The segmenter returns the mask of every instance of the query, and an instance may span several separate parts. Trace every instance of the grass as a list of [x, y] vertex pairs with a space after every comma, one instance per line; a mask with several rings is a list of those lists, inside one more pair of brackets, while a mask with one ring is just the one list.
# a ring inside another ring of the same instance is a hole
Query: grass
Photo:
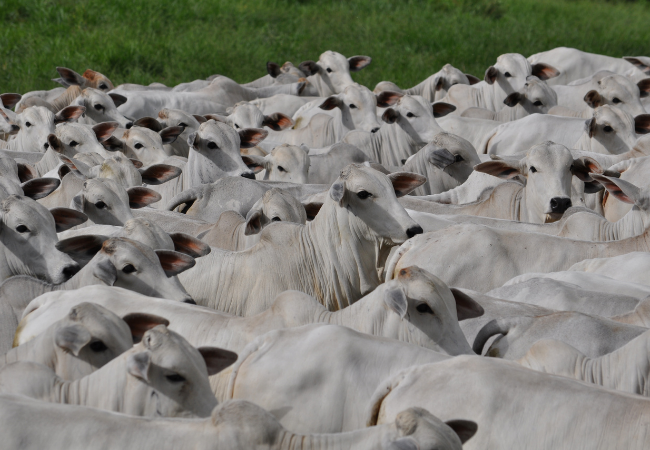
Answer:
[[650, 54], [650, 4], [646, 2], [531, 0], [366, 0], [353, 1], [315, 0], [179, 0], [175, 1], [101, 0], [0, 0], [0, 92], [24, 92], [55, 87], [56, 66], [69, 67], [81, 73], [88, 67], [105, 74], [116, 84], [127, 82], [147, 84], [156, 81], [171, 85], [219, 73], [244, 83], [265, 74], [265, 61], [298, 63], [307, 59], [317, 60], [322, 51], [332, 49], [349, 56], [360, 54], [372, 56], [374, 63], [354, 76], [356, 80], [372, 88], [380, 80], [391, 80], [404, 87], [410, 87], [448, 63], [482, 78], [484, 71], [501, 53], [516, 52], [528, 55], [559, 46], [577, 47], [586, 51], [618, 56]]

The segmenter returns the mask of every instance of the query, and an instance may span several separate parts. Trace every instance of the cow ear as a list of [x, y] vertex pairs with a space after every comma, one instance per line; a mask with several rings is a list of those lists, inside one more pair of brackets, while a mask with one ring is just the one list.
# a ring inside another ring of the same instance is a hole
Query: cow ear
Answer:
[[258, 201], [251, 209], [248, 213], [246, 219], [244, 235], [248, 236], [260, 233], [264, 225], [264, 217], [262, 207], [262, 202]]
[[82, 265], [84, 265], [94, 257], [101, 249], [103, 244], [108, 238], [107, 236], [95, 235], [81, 235], [59, 241], [55, 246], [57, 250], [67, 254], [74, 260]]
[[633, 184], [622, 179], [604, 176], [596, 174], [592, 174], [592, 178], [604, 186], [610, 194], [620, 201], [630, 204], [633, 204], [639, 207], [643, 207], [646, 209], [644, 204], [648, 197], [643, 196], [641, 189]]
[[195, 264], [195, 259], [192, 257], [183, 253], [167, 250], [155, 250], [161, 265], [167, 276], [170, 277], [177, 275], [188, 269], [192, 268]]
[[437, 102], [432, 104], [434, 117], [437, 118], [443, 117], [447, 115], [456, 110], [456, 106], [448, 103], [442, 102]]
[[523, 95], [518, 92], [514, 92], [510, 94], [505, 98], [503, 103], [509, 107], [515, 107], [524, 97]]
[[[138, 161], [140, 167], [139, 169], [143, 183], [150, 185], [160, 185], [178, 177], [182, 173], [182, 169], [177, 167], [165, 164], [155, 164], [141, 170], [142, 163]], [[133, 163], [137, 167], [139, 166]]]
[[130, 160], [131, 162], [136, 169], [139, 169], [143, 167], [143, 163], [139, 160], [134, 158], [129, 158], [129, 162]]
[[46, 197], [60, 186], [61, 182], [59, 179], [53, 178], [36, 178], [26, 182], [21, 185], [24, 195], [33, 199], [36, 200]]
[[63, 164], [57, 169], [57, 173], [60, 180], [64, 180], [62, 179], [68, 174], [72, 172], [69, 166], [65, 164]]
[[522, 168], [522, 164], [518, 161], [512, 161], [498, 160], [496, 161], [491, 161], [483, 162], [475, 166], [474, 165], [474, 170], [480, 172], [495, 176], [504, 179], [511, 179], [518, 175], [525, 175], [525, 174]]
[[273, 78], [277, 78], [282, 72], [281, 67], [276, 63], [269, 61], [266, 63], [267, 73]]
[[640, 91], [640, 97], [643, 98], [650, 96], [650, 78], [646, 78], [638, 82], [637, 85]]
[[272, 129], [275, 131], [281, 131], [288, 128], [292, 127], [294, 124], [293, 120], [287, 116], [281, 113], [274, 113], [267, 116], [265, 114], [262, 125]]
[[124, 96], [116, 93], [109, 93], [108, 95], [110, 96], [114, 103], [116, 108], [122, 105], [127, 102], [128, 99]]
[[79, 74], [73, 70], [67, 68], [61, 67], [57, 67], [56, 70], [60, 74], [63, 81], [68, 85], [72, 85], [83, 86], [86, 80]]
[[152, 117], [142, 117], [134, 122], [133, 125], [142, 127], [147, 128], [153, 131], [158, 132], [162, 131], [164, 127], [158, 120]]
[[298, 68], [307, 76], [315, 75], [319, 70], [317, 63], [311, 60], [307, 60], [299, 64]]
[[382, 115], [382, 120], [387, 123], [391, 124], [395, 123], [398, 119], [399, 117], [399, 113], [392, 108], [387, 108]]
[[91, 341], [92, 337], [91, 333], [86, 328], [80, 324], [71, 324], [57, 329], [55, 333], [55, 344], [66, 352], [78, 357], [80, 350]]
[[574, 159], [571, 169], [572, 174], [579, 178], [582, 182], [589, 182], [593, 180], [590, 174], [595, 173], [602, 173], [603, 170], [599, 163], [593, 159], [589, 157], [582, 157]]
[[532, 74], [541, 80], [547, 80], [556, 77], [560, 75], [560, 71], [555, 68], [554, 67], [544, 63], [537, 63], [532, 65]]
[[489, 84], [493, 84], [496, 80], [498, 74], [498, 70], [493, 66], [491, 66], [485, 71], [484, 81]]
[[469, 84], [472, 85], [479, 83], [481, 80], [478, 78], [470, 74], [467, 73], [465, 74], [469, 81]]
[[162, 143], [166, 145], [173, 143], [184, 130], [185, 128], [181, 126], [175, 126], [173, 127], [168, 127], [159, 132], [159, 134], [162, 139]]
[[427, 158], [428, 162], [436, 167], [441, 170], [443, 170], [450, 165], [455, 163], [455, 155], [453, 154], [445, 148], [440, 149], [436, 149], [430, 152]]
[[181, 253], [188, 255], [194, 258], [205, 256], [211, 252], [210, 246], [199, 239], [184, 233], [173, 233], [169, 235], [174, 244], [174, 250]]
[[189, 135], [187, 139], [187, 143], [190, 148], [194, 148], [196, 149], [200, 144], [201, 139], [197, 132], [194, 132]]
[[261, 142], [268, 136], [268, 132], [262, 129], [254, 128], [248, 128], [239, 131], [240, 141], [240, 148], [251, 148], [257, 145]]
[[327, 110], [331, 110], [337, 107], [341, 107], [343, 103], [342, 102], [337, 95], [333, 95], [325, 99], [325, 100], [319, 107], [320, 109]]
[[364, 68], [370, 64], [372, 60], [372, 58], [368, 56], [354, 56], [348, 58], [349, 65], [349, 69], [352, 73], [360, 70]]
[[15, 105], [19, 102], [22, 97], [22, 95], [14, 93], [7, 93], [0, 95], [0, 102], [1, 100], [3, 106], [8, 109], [13, 109]]
[[201, 347], [197, 349], [204, 359], [208, 370], [208, 375], [211, 376], [217, 374], [231, 365], [237, 360], [238, 355], [231, 351], [216, 347]]
[[59, 111], [55, 116], [55, 121], [54, 119], [55, 124], [66, 122], [70, 122], [75, 121], [81, 117], [85, 112], [85, 106], [69, 106]]
[[344, 181], [340, 180], [335, 181], [329, 189], [329, 194], [332, 199], [342, 205], [343, 198], [344, 200], [344, 195], [346, 190]]
[[477, 302], [469, 296], [458, 289], [454, 288], [449, 288], [456, 302], [456, 307], [458, 320], [460, 321], [468, 319], [480, 317], [484, 314], [484, 308]]
[[204, 116], [200, 115], [193, 115], [193, 116], [199, 123], [199, 124], [207, 122], [207, 120]]
[[61, 161], [65, 165], [60, 167], [66, 167], [78, 177], [83, 179], [90, 178], [94, 178], [91, 168], [82, 162], [78, 161], [73, 158], [69, 158], [62, 154], [57, 155]]
[[114, 136], [111, 136], [102, 142], [102, 146], [108, 151], [122, 151], [124, 148], [124, 143], [118, 138]]
[[129, 355], [127, 359], [127, 372], [131, 375], [148, 383], [148, 373], [151, 362], [151, 356], [150, 351], [146, 350], [144, 351]]
[[159, 193], [150, 189], [143, 187], [133, 187], [126, 190], [129, 197], [129, 204], [130, 208], [134, 209], [138, 209], [149, 205], [150, 204], [160, 201], [162, 197]]
[[69, 208], [57, 207], [49, 210], [54, 219], [57, 233], [65, 231], [73, 227], [86, 222], [89, 218], [83, 213]]
[[53, 150], [58, 153], [62, 153], [64, 151], [64, 147], [63, 144], [58, 138], [55, 134], [49, 134], [47, 138], [49, 146], [52, 147]]
[[382, 107], [387, 107], [395, 105], [404, 95], [404, 94], [392, 91], [384, 91], [377, 95], [377, 106]]
[[634, 117], [635, 127], [635, 132], [638, 134], [645, 134], [650, 133], [650, 114], [642, 114]]
[[462, 444], [468, 441], [470, 438], [474, 436], [478, 429], [478, 426], [475, 422], [466, 420], [453, 420], [445, 422], [458, 436]]
[[319, 202], [312, 202], [304, 204], [303, 205], [305, 209], [306, 215], [308, 221], [314, 220], [323, 205], [323, 203]]
[[398, 286], [394, 287], [390, 287], [385, 289], [383, 298], [386, 305], [389, 309], [396, 313], [399, 317], [403, 319], [407, 313], [408, 307], [408, 301], [406, 295], [401, 287]]
[[27, 163], [23, 163], [17, 162], [18, 176], [21, 183], [37, 178], [38, 174], [35, 168], [31, 165]]
[[596, 131], [597, 125], [596, 120], [593, 116], [592, 118], [586, 120], [585, 123], [585, 130], [591, 139], [594, 135]]
[[255, 173], [259, 173], [260, 171], [264, 170], [268, 161], [265, 157], [263, 157], [256, 155], [241, 155], [243, 161], [246, 166]]
[[146, 332], [156, 326], [161, 325], [169, 326], [169, 321], [166, 319], [155, 315], [143, 313], [130, 313], [122, 318], [130, 328], [134, 344], [139, 343]]
[[592, 108], [594, 109], [604, 104], [603, 99], [600, 95], [596, 90], [590, 90], [584, 97], [584, 101]]
[[397, 198], [404, 196], [423, 184], [427, 181], [426, 177], [419, 174], [408, 172], [397, 172], [387, 175], [392, 184]]
[[650, 74], [650, 64], [649, 64], [642, 59], [644, 59], [648, 60], [648, 58], [646, 57], [623, 57], [623, 59], [637, 67], [640, 70], [646, 73], [646, 74]]
[[98, 141], [101, 143], [105, 141], [110, 138], [112, 134], [120, 125], [116, 122], [104, 122], [93, 126], [93, 130]]
[[117, 279], [117, 270], [113, 263], [108, 257], [104, 257], [94, 266], [93, 271], [93, 276], [99, 280], [103, 283], [108, 286], [113, 286]]

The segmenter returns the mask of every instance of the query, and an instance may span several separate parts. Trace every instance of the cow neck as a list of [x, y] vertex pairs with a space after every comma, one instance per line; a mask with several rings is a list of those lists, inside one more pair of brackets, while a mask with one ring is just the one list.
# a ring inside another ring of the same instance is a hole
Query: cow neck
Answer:
[[383, 164], [397, 166], [402, 166], [401, 159], [405, 159], [418, 151], [426, 143], [418, 143], [404, 130], [397, 124], [385, 124], [375, 133], [370, 134], [370, 140], [371, 148], [363, 151], [372, 159], [379, 161]]
[[366, 224], [345, 208], [341, 207], [333, 200], [328, 197], [321, 210], [314, 220], [299, 231], [300, 235], [301, 247], [312, 251], [303, 252], [304, 266], [306, 270], [312, 271], [313, 287], [313, 295], [330, 310], [338, 310], [346, 307], [374, 289], [381, 283], [377, 267], [383, 265], [385, 243], [375, 236]]
[[400, 436], [394, 424], [388, 424], [352, 431], [339, 433], [302, 435], [292, 433], [283, 429], [277, 439], [277, 450], [371, 450], [380, 448], [384, 448], [386, 443], [399, 439]]
[[604, 241], [625, 239], [643, 234], [650, 226], [650, 218], [647, 212], [641, 210], [636, 205], [617, 222], [610, 222], [603, 218], [600, 218], [599, 239]]
[[190, 146], [187, 163], [183, 172], [182, 176], [184, 176], [183, 183], [183, 190], [190, 189], [205, 184], [209, 184], [217, 181], [228, 174], [223, 171], [206, 155]]
[[321, 74], [317, 73], [318, 74], [312, 75], [307, 77], [307, 79], [316, 89], [318, 91], [319, 97], [328, 97], [337, 94], [332, 84], [325, 81]]
[[[43, 334], [23, 344], [13, 348], [0, 357], [0, 367], [11, 363], [25, 360], [30, 361], [40, 360], [39, 356], [45, 353], [50, 353], [51, 349], [55, 340], [48, 329]], [[48, 364], [52, 361], [46, 362], [41, 361], [40, 363], [52, 368], [55, 365]], [[45, 348], [48, 345], [50, 349]]]
[[57, 153], [50, 146], [43, 156], [34, 166], [40, 176], [42, 176], [49, 172], [58, 166], [63, 164], [62, 163], [59, 158]]
[[[384, 306], [382, 299], [384, 292], [383, 285], [379, 285], [376, 289], [348, 307], [335, 312], [329, 312], [328, 323], [345, 326], [369, 334], [379, 336], [384, 336], [385, 329], [387, 325], [389, 315], [394, 313]], [[400, 338], [404, 337], [409, 338], [411, 334], [406, 330], [402, 330], [400, 325]]]
[[[100, 252], [96, 255], [75, 275], [64, 283], [57, 285], [51, 285], [53, 290], [74, 290], [85, 286], [103, 284], [100, 280], [95, 277], [93, 273], [99, 259]], [[106, 257], [106, 255], [102, 255], [102, 257]]]
[[[419, 95], [425, 98], [428, 102], [433, 102], [436, 100], [435, 97], [437, 91], [436, 88], [439, 77], [440, 72], [439, 72], [430, 76], [418, 84], [410, 88], [403, 90], [404, 93], [408, 95]], [[441, 98], [445, 96], [443, 95]]]
[[27, 264], [25, 264], [25, 260], [18, 255], [8, 250], [4, 242], [7, 233], [2, 233], [2, 228], [5, 225], [0, 225], [0, 282], [6, 281], [9, 278], [16, 275], [27, 275], [41, 280], [39, 276], [35, 274]]

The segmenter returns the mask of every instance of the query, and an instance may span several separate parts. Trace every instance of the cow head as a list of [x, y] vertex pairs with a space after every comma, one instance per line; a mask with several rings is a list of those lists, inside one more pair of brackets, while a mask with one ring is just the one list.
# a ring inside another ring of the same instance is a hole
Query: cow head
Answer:
[[308, 174], [310, 163], [310, 159], [308, 153], [309, 150], [305, 147], [283, 144], [273, 149], [270, 154], [264, 157], [253, 155], [242, 156], [242, 158], [249, 168], [256, 172], [267, 170], [263, 179], [273, 181], [280, 181], [304, 184], [308, 183]]
[[377, 121], [376, 111], [377, 101], [376, 97], [367, 87], [356, 84], [353, 84], [346, 87], [341, 93], [328, 97], [319, 107], [324, 110], [330, 110], [334, 108], [340, 108], [343, 125], [350, 130], [355, 129], [374, 133], [378, 131], [381, 124]]
[[549, 109], [557, 105], [557, 94], [546, 82], [536, 77], [531, 75], [527, 79], [522, 89], [508, 95], [504, 101], [504, 104], [509, 107], [514, 107], [518, 104], [522, 106], [529, 114], [547, 114]]
[[457, 109], [452, 105], [440, 102], [432, 105], [427, 102], [423, 97], [419, 96], [405, 95], [390, 91], [386, 91], [377, 95], [377, 103], [379, 107], [387, 107], [382, 116], [383, 121], [390, 124], [396, 123], [415, 141], [421, 143], [429, 142], [438, 133], [443, 131], [435, 120], [435, 117], [441, 117]]
[[85, 88], [77, 98], [72, 101], [71, 105], [85, 106], [85, 115], [97, 123], [112, 121], [118, 123], [120, 127], [129, 129], [133, 124], [133, 120], [127, 118], [121, 113], [117, 109], [120, 105], [126, 102], [126, 98], [118, 94], [108, 94], [100, 90], [91, 88]]
[[650, 95], [650, 79], [644, 79], [635, 84], [629, 79], [621, 75], [605, 71], [602, 71], [594, 75], [592, 79], [594, 89], [588, 91], [583, 100], [592, 108], [596, 108], [604, 105], [612, 105], [634, 116], [647, 113], [641, 103], [640, 98]]
[[315, 86], [318, 91], [320, 96], [328, 96], [340, 93], [348, 86], [354, 83], [349, 72], [354, 72], [362, 69], [371, 63], [371, 58], [367, 56], [354, 56], [346, 59], [342, 54], [331, 51], [327, 51], [322, 54], [317, 62], [311, 61], [305, 61], [299, 65], [299, 69], [308, 76], [308, 80]]

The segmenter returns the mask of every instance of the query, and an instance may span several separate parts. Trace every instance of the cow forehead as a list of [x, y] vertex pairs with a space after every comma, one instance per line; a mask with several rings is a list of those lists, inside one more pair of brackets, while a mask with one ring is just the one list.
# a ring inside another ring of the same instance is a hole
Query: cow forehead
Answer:
[[73, 137], [85, 140], [87, 139], [96, 140], [95, 134], [90, 128], [78, 123], [63, 123], [56, 127], [55, 133], [57, 137], [62, 138], [69, 137]]
[[342, 94], [343, 98], [347, 101], [356, 101], [363, 104], [368, 105], [376, 105], [376, 97], [367, 87], [359, 85], [355, 83], [346, 87]]
[[170, 236], [159, 227], [153, 223], [143, 218], [135, 218], [127, 221], [124, 225], [123, 232], [125, 236], [135, 241], [141, 242], [154, 249], [164, 249], [173, 250], [174, 246], [173, 241]]
[[[513, 75], [516, 74], [530, 75], [532, 71], [532, 68], [529, 62], [526, 58], [519, 54], [511, 53], [501, 55], [497, 58], [497, 62], [495, 65], [496, 68], [502, 71], [510, 71]], [[512, 73], [513, 71], [516, 73]]]
[[432, 109], [431, 105], [423, 97], [419, 96], [404, 95], [399, 101], [399, 105], [406, 109], [410, 111], [417, 111], [433, 116]]
[[128, 142], [136, 140], [143, 144], [147, 143], [149, 146], [160, 147], [162, 148], [162, 139], [158, 133], [148, 128], [136, 126], [134, 126], [128, 130], [124, 133], [123, 138]]
[[65, 321], [69, 323], [74, 322], [82, 323], [87, 330], [94, 336], [106, 341], [118, 341], [123, 340], [127, 344], [132, 344], [131, 337], [131, 332], [128, 326], [122, 319], [112, 312], [105, 308], [97, 304], [84, 302], [73, 307]]
[[525, 159], [528, 164], [539, 166], [554, 167], [567, 167], [571, 165], [573, 161], [573, 157], [568, 149], [562, 145], [550, 143], [544, 143], [531, 148], [527, 153]]
[[308, 159], [308, 154], [304, 150], [297, 146], [291, 145], [282, 145], [275, 148], [271, 151], [271, 156], [273, 160], [277, 162], [282, 161], [294, 161], [303, 162]]
[[54, 126], [54, 114], [45, 107], [37, 106], [33, 106], [25, 109], [21, 114], [16, 116], [24, 123], [29, 121], [32, 125], [43, 124]]
[[86, 180], [83, 185], [83, 190], [84, 196], [90, 199], [95, 197], [99, 197], [112, 203], [113, 205], [118, 202], [128, 205], [129, 201], [127, 192], [113, 180], [104, 178], [100, 179], [96, 178]]
[[604, 105], [595, 109], [593, 116], [598, 124], [608, 124], [614, 126], [618, 125], [622, 129], [634, 130], [634, 118], [626, 112], [618, 108], [612, 107], [609, 105]]
[[221, 122], [217, 122], [213, 120], [209, 120], [209, 121], [202, 123], [198, 131], [202, 139], [212, 140], [219, 144], [222, 149], [226, 149], [230, 147], [235, 148], [239, 151], [240, 141], [238, 133], [230, 126]]
[[349, 63], [346, 57], [338, 52], [330, 51], [326, 51], [320, 55], [319, 60], [319, 65], [333, 67], [349, 69]]
[[14, 195], [6, 198], [2, 203], [2, 210], [5, 216], [9, 216], [14, 217], [29, 224], [42, 226], [44, 230], [54, 230], [54, 219], [49, 210], [30, 198]]
[[158, 325], [145, 333], [143, 341], [147, 340], [145, 346], [153, 352], [152, 359], [155, 364], [163, 367], [180, 369], [187, 374], [190, 370], [199, 371], [202, 375], [207, 373], [207, 368], [203, 358], [198, 351], [183, 338], [181, 336], [162, 325]]
[[154, 264], [154, 267], [159, 264], [159, 259], [153, 250], [149, 247], [137, 241], [124, 237], [112, 238], [104, 242], [102, 248], [102, 252], [114, 258], [123, 259], [127, 259], [135, 263], [140, 262], [144, 259]]
[[393, 191], [392, 185], [386, 176], [376, 170], [366, 166], [356, 164], [352, 164], [342, 171], [341, 178], [345, 180], [347, 189], [354, 191], [365, 189], [373, 191], [372, 194], [376, 195], [381, 192], [386, 191], [394, 192]]

